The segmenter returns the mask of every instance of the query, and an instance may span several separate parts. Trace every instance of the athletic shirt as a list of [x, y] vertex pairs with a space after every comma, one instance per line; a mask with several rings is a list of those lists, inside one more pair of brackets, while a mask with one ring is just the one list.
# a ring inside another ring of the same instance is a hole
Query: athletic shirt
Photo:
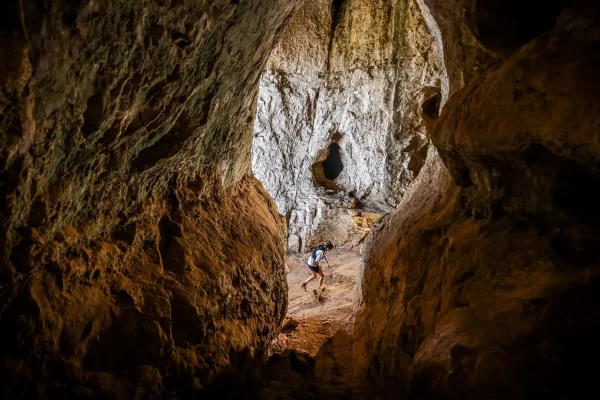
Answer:
[[323, 257], [325, 255], [325, 251], [323, 250], [317, 250], [315, 256], [316, 256], [315, 259], [313, 259], [312, 254], [312, 252], [308, 260], [308, 264], [312, 267], [316, 267], [315, 262], [316, 261], [320, 261]]

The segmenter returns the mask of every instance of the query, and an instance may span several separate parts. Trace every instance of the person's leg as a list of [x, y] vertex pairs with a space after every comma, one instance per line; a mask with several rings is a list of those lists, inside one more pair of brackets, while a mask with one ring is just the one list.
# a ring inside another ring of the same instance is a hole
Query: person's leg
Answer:
[[[320, 279], [319, 287], [322, 287], [324, 280], [324, 274], [322, 270], [319, 271]], [[316, 274], [315, 277], [316, 279]]]
[[317, 272], [316, 274], [313, 270], [311, 277], [307, 278], [307, 280], [305, 280], [304, 284], [306, 284], [313, 280], [317, 278]]
[[312, 272], [312, 276], [307, 279], [301, 286], [306, 290], [306, 285], [311, 281], [317, 278], [317, 273], [313, 271], [310, 272]]

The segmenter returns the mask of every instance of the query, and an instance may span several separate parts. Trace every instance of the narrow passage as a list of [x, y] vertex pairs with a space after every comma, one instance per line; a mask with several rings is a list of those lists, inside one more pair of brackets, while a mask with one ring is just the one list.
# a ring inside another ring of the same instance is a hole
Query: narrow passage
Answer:
[[353, 314], [353, 295], [360, 258], [359, 250], [334, 249], [328, 252], [329, 268], [326, 261], [321, 262], [325, 275], [324, 289], [320, 288], [318, 280], [308, 283], [308, 293], [299, 286], [311, 274], [305, 263], [310, 254], [291, 254], [287, 256], [289, 296], [288, 312], [281, 331], [271, 348], [273, 355], [268, 363], [260, 399], [312, 398], [325, 400], [334, 399], [377, 399], [381, 398], [374, 390], [366, 387], [366, 382], [360, 382], [352, 376]]

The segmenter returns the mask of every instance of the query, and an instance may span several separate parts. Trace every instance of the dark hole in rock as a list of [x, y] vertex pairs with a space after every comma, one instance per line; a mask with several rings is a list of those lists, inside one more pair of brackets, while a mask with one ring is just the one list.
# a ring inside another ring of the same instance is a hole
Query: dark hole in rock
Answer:
[[510, 53], [554, 26], [558, 16], [569, 2], [565, 0], [534, 0], [524, 5], [522, 1], [514, 0], [479, 0], [476, 6], [476, 21], [479, 34], [478, 38], [483, 45], [502, 54]]
[[67, 380], [71, 376], [68, 368], [65, 364], [53, 359], [48, 358], [44, 360], [44, 366], [46, 371], [51, 371], [53, 375], [58, 380]]
[[21, 31], [21, 18], [20, 14], [21, 10], [18, 2], [4, 2], [3, 7], [3, 12], [0, 16], [0, 32], [4, 35], [8, 35], [9, 32], [14, 31]]
[[10, 260], [17, 271], [21, 271], [25, 272], [30, 270], [32, 266], [31, 255], [31, 251], [34, 244], [32, 240], [22, 240], [18, 245], [14, 246], [11, 250], [10, 256]]
[[336, 143], [332, 143], [329, 147], [329, 151], [328, 155], [326, 159], [322, 164], [323, 168], [323, 172], [326, 178], [330, 180], [335, 180], [339, 176], [343, 169], [343, 165], [340, 156], [340, 146]]
[[577, 162], [567, 159], [555, 154], [549, 149], [540, 144], [535, 143], [526, 148], [522, 158], [531, 165], [538, 166], [548, 176], [554, 176], [553, 185], [551, 193], [552, 204], [563, 213], [563, 218], [568, 216], [570, 227], [574, 223], [580, 227], [598, 227], [600, 223], [600, 210], [597, 205], [600, 204], [600, 176], [595, 168], [591, 171], [587, 169]]
[[254, 361], [249, 349], [244, 349], [240, 351], [233, 349], [229, 351], [229, 358], [232, 370], [235, 371], [234, 376], [232, 376], [232, 380], [234, 383], [238, 381], [246, 381], [252, 378], [256, 378], [256, 369], [260, 367]]
[[439, 117], [439, 113], [441, 101], [441, 91], [438, 91], [435, 95], [425, 101], [422, 105], [422, 109], [423, 113], [431, 118], [435, 119]]
[[163, 264], [164, 269], [175, 273], [179, 275], [183, 274], [185, 265], [184, 251], [178, 239], [182, 237], [180, 226], [173, 222], [168, 217], [163, 216], [159, 223], [160, 240], [159, 245], [159, 250]]
[[240, 308], [241, 314], [243, 318], [247, 318], [251, 316], [252, 314], [252, 306], [250, 302], [246, 299], [243, 299], [241, 303]]
[[46, 205], [43, 200], [39, 196], [34, 201], [31, 207], [29, 215], [28, 220], [29, 225], [35, 226], [39, 226], [43, 224], [47, 217]]
[[201, 109], [202, 113], [199, 118], [199, 124], [201, 125], [205, 125], [208, 121], [212, 100], [213, 99], [209, 99], [201, 104]]
[[451, 354], [452, 364], [457, 368], [464, 367], [465, 365], [472, 364], [476, 355], [476, 351], [465, 346], [456, 344], [452, 347], [450, 352]]
[[327, 149], [327, 154], [326, 159], [322, 160], [323, 155], [319, 157], [322, 161], [315, 162], [312, 167], [313, 176], [315, 184], [329, 190], [334, 191], [340, 190], [334, 181], [340, 174], [343, 169], [343, 164], [340, 157], [340, 146], [336, 143], [331, 143]]
[[459, 276], [455, 283], [457, 285], [463, 284], [465, 282], [470, 278], [474, 276], [476, 276], [475, 275], [474, 271], [467, 271], [465, 272]]
[[345, 1], [346, 0], [333, 0], [331, 5], [332, 11], [331, 9], [332, 17], [332, 25], [331, 32], [335, 32], [337, 26], [340, 24], [342, 16], [342, 12]]
[[178, 67], [175, 67], [167, 77], [166, 79], [166, 83], [171, 83], [175, 82], [180, 78], [181, 74]]
[[87, 108], [84, 113], [84, 117], [85, 121], [81, 129], [82, 133], [87, 137], [98, 129], [100, 125], [104, 118], [103, 107], [104, 107], [102, 93], [100, 92], [95, 95], [89, 98], [87, 104]]
[[598, 206], [600, 203], [600, 176], [593, 175], [584, 169], [571, 162], [565, 162], [563, 167], [559, 168], [557, 172], [553, 196], [553, 199], [556, 206], [570, 215], [576, 220], [584, 225], [591, 226], [596, 226], [600, 225], [600, 209]]

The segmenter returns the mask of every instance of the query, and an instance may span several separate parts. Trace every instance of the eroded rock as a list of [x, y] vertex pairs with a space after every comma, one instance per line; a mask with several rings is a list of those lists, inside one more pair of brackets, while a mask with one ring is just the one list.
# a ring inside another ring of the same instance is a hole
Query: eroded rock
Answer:
[[[516, 1], [308, 1], [271, 57], [258, 95], [258, 80], [279, 34], [300, 1], [281, 0], [200, 2], [175, 0], [150, 2], [8, 2], [2, 8], [0, 34], [1, 67], [0, 236], [0, 381], [5, 398], [187, 398], [249, 393], [242, 384], [258, 373], [268, 345], [277, 336], [286, 307], [284, 223], [276, 208], [287, 216], [291, 247], [301, 249], [332, 235], [350, 244], [359, 206], [381, 212], [400, 206], [376, 227], [362, 265], [355, 305], [360, 308], [354, 338], [342, 334], [323, 346], [319, 361], [291, 349], [271, 360], [256, 393], [272, 398], [280, 395], [332, 398], [357, 394], [340, 378], [350, 376], [348, 347], [353, 343], [354, 383], [371, 382], [388, 397], [433, 398], [577, 398], [594, 388], [598, 347], [598, 196], [599, 34], [598, 6], [591, 1], [573, 1], [552, 28], [566, 2], [534, 2], [533, 13]], [[250, 140], [257, 96], [259, 112], [255, 124], [254, 164], [262, 156], [265, 168], [256, 170], [278, 205], [251, 175]], [[315, 373], [323, 377], [324, 385], [314, 385]]]
[[286, 308], [283, 220], [259, 182], [249, 175], [251, 134], [259, 76], [279, 33], [299, 2], [286, 0], [201, 2], [184, 0], [146, 2], [10, 1], [3, 5], [0, 47], [2, 58], [0, 105], [1, 152], [0, 315], [3, 396], [13, 397], [144, 398], [166, 395], [188, 397], [210, 387], [244, 380], [256, 372], [267, 346], [277, 332]]
[[[559, 18], [555, 28], [520, 48], [507, 51], [487, 50], [494, 60], [507, 57], [503, 62], [480, 66], [462, 89], [460, 79], [450, 79], [456, 93], [451, 95], [432, 136], [444, 164], [431, 151], [423, 170], [396, 212], [386, 218], [371, 242], [363, 264], [361, 312], [357, 319], [356, 355], [367, 355], [358, 360], [357, 371], [367, 371], [391, 394], [420, 398], [556, 398], [579, 397], [592, 388], [599, 348], [595, 338], [600, 331], [597, 307], [599, 261], [594, 251], [599, 235], [595, 207], [599, 174], [598, 115], [600, 82], [595, 74], [600, 43], [598, 9], [592, 2], [573, 2]], [[446, 61], [453, 60], [450, 77], [457, 76], [458, 61], [451, 46], [461, 41], [460, 35], [444, 35]], [[458, 21], [451, 25], [444, 14], [434, 14], [442, 32], [468, 30]], [[463, 71], [473, 71], [473, 63], [464, 62]]]

